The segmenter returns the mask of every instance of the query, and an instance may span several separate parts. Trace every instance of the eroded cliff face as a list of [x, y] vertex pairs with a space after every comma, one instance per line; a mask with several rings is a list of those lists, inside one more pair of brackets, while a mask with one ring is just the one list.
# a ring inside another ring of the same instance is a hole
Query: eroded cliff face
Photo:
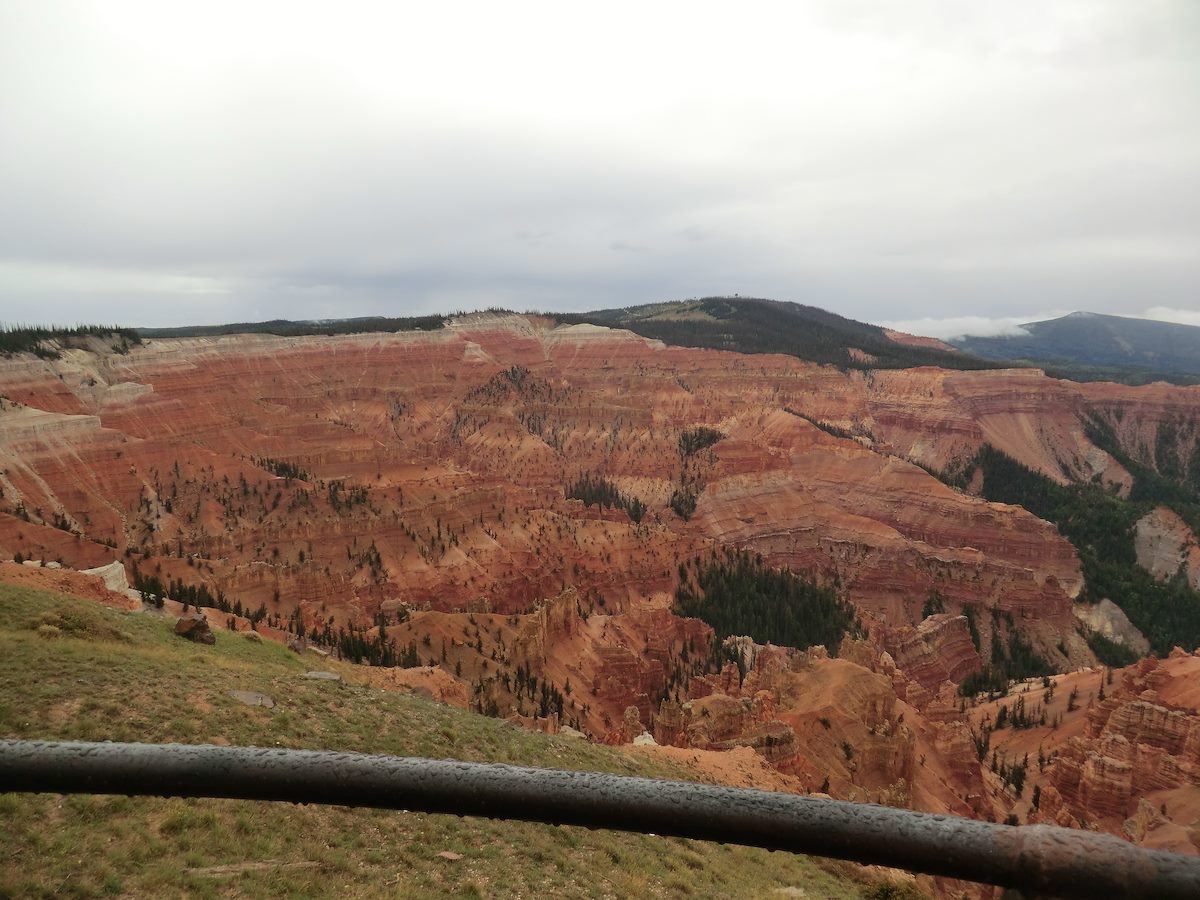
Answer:
[[1160, 506], [1148, 513], [1136, 523], [1135, 546], [1138, 563], [1158, 579], [1167, 580], [1181, 573], [1193, 588], [1200, 588], [1200, 541], [1180, 516], [1169, 508]]
[[[1016, 686], [1005, 698], [968, 706], [966, 714], [974, 738], [984, 737], [983, 776], [998, 816], [1015, 815], [1020, 822], [1047, 822], [1072, 827], [1097, 828], [1149, 846], [1196, 854], [1200, 843], [1200, 658], [1177, 649], [1165, 660], [1149, 658], [1122, 670], [1088, 669]], [[1002, 779], [1006, 766], [1025, 765], [1025, 777], [1020, 788]], [[1023, 724], [1013, 724], [1019, 703], [1027, 717]], [[996, 718], [1001, 707], [1007, 707], [1004, 717]]]
[[1096, 402], [1115, 394], [1123, 398], [1136, 390], [1116, 385], [1104, 385], [1105, 391], [1097, 392], [1084, 385], [1048, 378], [1036, 369], [966, 372], [922, 369], [874, 373], [870, 409], [881, 434], [904, 456], [940, 470], [971, 457], [982, 443], [988, 443], [1028, 466], [1060, 482], [1097, 477], [1127, 491], [1132, 477], [1118, 462], [1091, 442], [1081, 421]]
[[[558, 327], [526, 317], [479, 315], [432, 333], [300, 338], [249, 337], [156, 341], [122, 356], [71, 349], [58, 361], [14, 359], [0, 365], [0, 550], [86, 567], [120, 558], [171, 579], [206, 584], [282, 620], [368, 624], [399, 609], [523, 613], [572, 586], [586, 612], [606, 616], [668, 607], [679, 561], [727, 544], [758, 551], [770, 562], [836, 582], [882, 632], [918, 626], [925, 597], [936, 589], [952, 614], [969, 605], [1011, 616], [1044, 656], [1061, 667], [1090, 661], [1075, 633], [1071, 599], [1082, 585], [1077, 555], [1056, 529], [1018, 508], [986, 502], [950, 488], [902, 456], [935, 466], [969, 456], [985, 440], [1060, 479], [1066, 471], [1124, 481], [1114, 462], [1087, 440], [1079, 417], [1097, 408], [1107, 417], [1137, 394], [1055, 381], [1034, 372], [840, 372], [779, 356], [754, 356], [670, 347], [623, 332], [589, 326]], [[941, 678], [958, 679], [975, 665], [960, 636], [957, 641], [897, 638], [889, 646], [920, 688], [936, 693]], [[623, 512], [565, 499], [565, 487], [581, 473], [600, 473], [648, 507], [639, 524]], [[695, 454], [681, 454], [679, 435], [698, 424], [721, 430], [724, 440]], [[608, 649], [601, 664], [608, 685], [630, 680], [634, 650]], [[1154, 387], [1151, 407], [1171, 416], [1200, 392]], [[605, 688], [649, 715], [654, 691]], [[686, 522], [668, 504], [681, 488], [695, 494], [695, 512]]]
[[1114, 385], [1089, 383], [1078, 386], [1085, 400], [1089, 418], [1109, 433], [1109, 440], [1114, 441], [1125, 455], [1140, 464], [1171, 478], [1183, 478], [1200, 485], [1200, 419], [1195, 400], [1195, 389], [1158, 383], [1139, 388], [1121, 388]]
[[695, 520], [720, 541], [761, 551], [770, 562], [797, 570], [836, 573], [859, 606], [891, 624], [908, 624], [917, 619], [925, 596], [935, 588], [953, 602], [995, 606], [1022, 616], [1031, 613], [1045, 621], [1065, 622], [1082, 582], [1077, 556], [1054, 527], [1014, 507], [987, 503], [945, 486], [915, 465], [827, 433], [803, 419], [776, 409], [728, 423], [730, 439], [723, 444], [708, 487], [697, 505]]
[[[1127, 491], [1130, 474], [1089, 439], [1082, 423], [1092, 414], [1122, 424], [1121, 441], [1154, 443], [1200, 404], [1200, 390], [1077, 385], [1029, 371], [845, 373], [788, 358], [674, 348], [624, 332], [586, 326], [563, 328], [518, 316], [472, 316], [434, 333], [284, 339], [260, 337], [157, 341], [121, 356], [78, 350], [57, 361], [15, 359], [0, 367], [0, 555], [22, 554], [87, 568], [118, 561], [189, 584], [206, 584], [285, 625], [356, 627], [414, 649], [423, 668], [381, 678], [544, 731], [570, 726], [595, 740], [626, 743], [647, 731], [663, 744], [700, 751], [753, 752], [790, 784], [839, 796], [980, 816], [1028, 815], [1031, 788], [1042, 787], [1044, 816], [1110, 824], [1151, 843], [1190, 826], [1193, 747], [1174, 725], [1189, 703], [1145, 686], [1085, 735], [1083, 720], [1063, 711], [1069, 684], [1098, 685], [1100, 673], [1064, 675], [1054, 707], [1062, 724], [993, 737], [1011, 760], [1041, 745], [1060, 754], [1017, 795], [980, 760], [976, 739], [983, 707], [963, 709], [955, 685], [983, 665], [962, 613], [977, 609], [984, 648], [1000, 621], [1027, 634], [1040, 654], [1062, 670], [1095, 663], [1076, 629], [1072, 600], [1083, 584], [1077, 555], [1055, 528], [1022, 510], [951, 489], [923, 469], [970, 458], [985, 441], [1058, 480], [1097, 477]], [[735, 642], [736, 662], [714, 671], [713, 630], [669, 611], [680, 563], [731, 544], [834, 584], [855, 604], [870, 638], [845, 641], [836, 660], [817, 651]], [[647, 506], [643, 518], [565, 498], [565, 487], [584, 472], [602, 475]], [[724, 435], [714, 446], [686, 453], [679, 438], [697, 425]], [[695, 496], [694, 513], [685, 521], [670, 505], [681, 490]], [[936, 591], [946, 611], [924, 618], [925, 599]], [[1185, 435], [1172, 445], [1181, 460], [1193, 445]]]
[[[474, 316], [438, 332], [295, 339], [259, 337], [157, 341], [119, 357], [70, 350], [62, 361], [10, 361], [0, 365], [0, 390], [9, 400], [0, 411], [0, 549], [92, 565], [129, 550], [170, 577], [205, 581], [272, 612], [368, 621], [383, 607], [464, 609], [481, 598], [497, 613], [525, 610], [568, 585], [608, 611], [662, 603], [673, 587], [675, 562], [719, 543], [761, 550], [772, 562], [842, 580], [854, 602], [892, 625], [913, 624], [924, 596], [935, 587], [952, 601], [997, 606], [1065, 631], [1080, 577], [1075, 553], [1053, 528], [1018, 509], [979, 501], [944, 485], [891, 453], [897, 449], [921, 458], [906, 434], [950, 448], [965, 427], [975, 441], [992, 438], [1000, 424], [960, 425], [974, 417], [991, 423], [1007, 404], [1023, 402], [1036, 414], [1057, 403], [1072, 411], [1082, 401], [1067, 387], [1035, 375], [939, 372], [847, 374], [786, 358], [672, 348], [623, 332], [587, 326], [559, 328], [518, 316]], [[582, 472], [601, 472], [649, 507], [640, 525], [623, 514], [563, 498], [565, 484]], [[721, 429], [727, 439], [697, 457], [681, 458], [678, 440], [683, 429], [702, 424]], [[695, 515], [685, 523], [666, 504], [685, 480], [698, 495]], [[864, 434], [858, 440], [833, 436], [795, 413], [820, 421], [847, 422]], [[302, 473], [282, 478], [263, 459], [293, 463]]]
[[755, 644], [744, 637], [727, 639], [724, 650], [736, 649], [737, 663], [728, 663], [720, 673], [691, 679], [686, 700], [664, 700], [655, 720], [654, 737], [660, 744], [704, 750], [752, 749], [777, 769], [795, 778], [805, 790], [823, 792], [842, 798], [967, 815], [993, 815], [997, 809], [985, 784], [966, 717], [959, 709], [954, 686], [948, 683], [936, 695], [908, 678], [888, 655], [869, 642], [847, 640], [834, 660], [821, 647], [805, 651]]
[[905, 626], [897, 629], [887, 629], [883, 634], [882, 643], [897, 667], [904, 671], [909, 678], [928, 691], [938, 691], [947, 681], [958, 685], [967, 676], [983, 669], [983, 663], [970, 635], [966, 617], [949, 614], [936, 614], [925, 619], [916, 627]]
[[[431, 610], [411, 612], [403, 622], [387, 628], [387, 635], [401, 647], [414, 644], [420, 662], [445, 669], [470, 688], [471, 708], [552, 733], [567, 725], [600, 742], [627, 743], [652, 724], [663, 693], [686, 691], [691, 676], [710, 657], [713, 629], [699, 620], [677, 617], [665, 608], [641, 608], [613, 614], [591, 611], [580, 593], [570, 587], [524, 613], [500, 614], [479, 610], [467, 613], [448, 613]], [[632, 708], [639, 726], [629, 734], [624, 727], [625, 716]]]
[[1195, 831], [1200, 810], [1200, 716], [1195, 707], [1196, 681], [1200, 676], [1200, 658], [1179, 651], [1163, 662], [1150, 658], [1124, 671], [1109, 695], [1086, 708], [1084, 734], [1067, 740], [1049, 770], [1048, 786], [1042, 790], [1041, 818], [1063, 825], [1094, 824], [1144, 844], [1193, 853], [1200, 847], [1200, 832]]

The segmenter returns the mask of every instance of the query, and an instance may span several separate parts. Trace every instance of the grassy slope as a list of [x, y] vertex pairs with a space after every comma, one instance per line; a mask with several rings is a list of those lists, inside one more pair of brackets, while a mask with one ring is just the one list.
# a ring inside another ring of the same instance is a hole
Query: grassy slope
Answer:
[[[760, 896], [793, 885], [811, 897], [857, 897], [869, 889], [833, 863], [822, 868], [807, 858], [724, 845], [600, 831], [419, 814], [234, 801], [43, 795], [0, 795], [0, 896], [74, 895], [325, 896]], [[222, 632], [215, 647], [200, 647], [173, 637], [167, 620], [147, 614], [120, 613], [74, 598], [0, 584], [0, 736], [22, 738], [166, 741], [317, 748], [500, 762], [678, 778], [688, 774], [605, 748], [522, 731], [502, 723], [408, 696], [351, 684], [307, 680], [300, 676], [312, 663], [272, 643], [255, 644]], [[241, 705], [227, 695], [233, 689], [262, 691], [279, 703], [273, 711]], [[59, 612], [60, 635], [46, 638], [35, 629], [46, 615]], [[436, 856], [446, 850], [463, 855], [457, 862]]]

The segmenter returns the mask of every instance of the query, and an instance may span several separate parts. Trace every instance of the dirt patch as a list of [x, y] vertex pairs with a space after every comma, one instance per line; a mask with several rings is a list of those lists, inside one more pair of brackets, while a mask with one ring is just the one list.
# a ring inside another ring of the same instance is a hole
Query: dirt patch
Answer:
[[76, 716], [81, 708], [82, 702], [79, 698], [73, 698], [62, 702], [53, 704], [47, 711], [47, 721], [56, 728], [61, 727]]
[[0, 582], [36, 589], [68, 594], [95, 601], [112, 608], [134, 610], [142, 608], [140, 602], [122, 594], [109, 590], [98, 576], [88, 575], [69, 569], [51, 569], [21, 565], [11, 562], [0, 562]]
[[630, 753], [668, 761], [692, 770], [704, 781], [728, 786], [796, 793], [804, 793], [800, 780], [776, 770], [761, 756], [751, 748], [744, 747], [726, 751], [712, 751], [666, 746], [640, 746], [626, 748]]
[[884, 332], [887, 337], [894, 342], [901, 345], [919, 348], [940, 350], [953, 353], [962, 353], [956, 347], [938, 339], [929, 337], [910, 334], [885, 328]]
[[355, 669], [352, 678], [383, 689], [417, 694], [423, 697], [464, 709], [469, 708], [470, 699], [466, 685], [441, 668], [424, 666], [416, 668], [373, 668], [364, 667]]
[[216, 878], [237, 876], [243, 873], [265, 871], [309, 869], [319, 868], [320, 863], [312, 861], [285, 862], [281, 861], [262, 861], [184, 869], [185, 874], [200, 877], [207, 877]]

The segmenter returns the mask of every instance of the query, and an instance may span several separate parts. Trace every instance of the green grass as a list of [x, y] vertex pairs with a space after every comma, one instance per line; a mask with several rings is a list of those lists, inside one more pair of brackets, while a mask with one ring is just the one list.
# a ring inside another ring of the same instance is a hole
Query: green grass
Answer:
[[[574, 828], [398, 812], [241, 801], [0, 794], [0, 896], [487, 896], [491, 897], [764, 896], [779, 888], [798, 887], [809, 897], [862, 897], [877, 886], [861, 881], [857, 868], [741, 847]], [[315, 665], [280, 646], [218, 632], [216, 647], [194, 646], [172, 635], [169, 618], [113, 611], [60, 595], [0, 585], [0, 736], [13, 738], [212, 743], [340, 750], [511, 763], [687, 779], [686, 772], [607, 748], [537, 734], [424, 700], [351, 683], [312, 682], [299, 676]], [[269, 693], [279, 705], [273, 710], [241, 705], [227, 695], [237, 689]], [[462, 855], [453, 862], [438, 857], [443, 850]]]

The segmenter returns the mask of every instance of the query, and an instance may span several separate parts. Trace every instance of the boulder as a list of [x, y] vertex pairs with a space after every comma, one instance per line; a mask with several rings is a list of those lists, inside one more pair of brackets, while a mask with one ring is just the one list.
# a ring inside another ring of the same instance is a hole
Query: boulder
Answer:
[[1167, 580], [1174, 577], [1182, 570], [1192, 588], [1200, 588], [1200, 542], [1183, 519], [1168, 507], [1158, 507], [1137, 522], [1135, 528], [1135, 550], [1138, 564], [1160, 580]]
[[637, 736], [641, 734], [645, 731], [640, 720], [640, 712], [637, 706], [630, 705], [626, 708], [623, 715], [622, 738], [622, 742], [631, 742]]
[[216, 640], [207, 620], [203, 614], [198, 612], [191, 612], [180, 617], [175, 624], [175, 634], [197, 643], [209, 645], [214, 645]]
[[123, 563], [118, 560], [114, 560], [106, 565], [82, 570], [82, 574], [95, 576], [100, 579], [107, 589], [118, 593], [127, 595], [130, 590], [125, 569]]
[[304, 677], [310, 679], [340, 682], [342, 680], [341, 676], [336, 673], [325, 671], [312, 671], [304, 673]]
[[268, 695], [257, 692], [236, 690], [232, 690], [228, 692], [232, 698], [246, 705], [273, 709], [276, 705], [275, 701]]
[[1120, 645], [1127, 647], [1140, 656], [1146, 656], [1150, 651], [1149, 642], [1118, 606], [1111, 599], [1105, 598], [1095, 604], [1076, 604], [1073, 608], [1073, 613], [1087, 628]]

